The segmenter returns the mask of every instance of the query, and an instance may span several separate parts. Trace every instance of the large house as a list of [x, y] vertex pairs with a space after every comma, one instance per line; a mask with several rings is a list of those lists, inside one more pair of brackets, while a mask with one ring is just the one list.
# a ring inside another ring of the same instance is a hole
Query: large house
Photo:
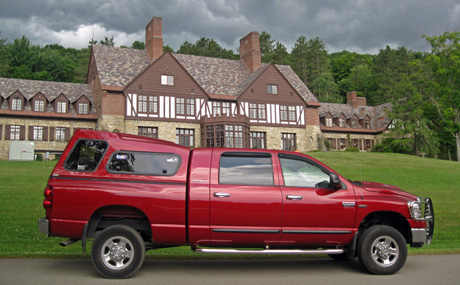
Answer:
[[349, 93], [348, 104], [321, 104], [289, 66], [261, 62], [258, 32], [252, 32], [240, 40], [240, 60], [231, 60], [163, 52], [162, 19], [155, 16], [145, 28], [145, 50], [139, 50], [96, 45], [92, 48], [86, 84], [76, 84], [0, 78], [0, 159], [8, 159], [10, 142], [18, 140], [32, 141], [35, 146], [35, 152], [50, 154], [50, 159], [62, 152], [71, 134], [78, 128], [86, 128], [135, 134], [172, 141], [186, 146], [203, 147], [263, 148], [308, 151], [322, 148], [326, 140], [333, 149], [343, 149], [353, 145], [364, 151], [373, 145], [377, 135], [386, 129], [389, 123], [385, 111], [389, 106], [368, 107], [355, 93]]

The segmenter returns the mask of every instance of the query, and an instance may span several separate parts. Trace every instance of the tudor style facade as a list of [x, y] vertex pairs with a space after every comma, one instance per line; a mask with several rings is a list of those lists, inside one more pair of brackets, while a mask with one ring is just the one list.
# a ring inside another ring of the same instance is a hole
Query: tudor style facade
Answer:
[[375, 136], [382, 132], [385, 122], [377, 121], [375, 107], [362, 106], [362, 98], [359, 104], [321, 104], [289, 66], [262, 63], [259, 45], [259, 34], [253, 31], [240, 40], [240, 60], [231, 60], [163, 52], [162, 19], [155, 16], [146, 27], [146, 50], [137, 50], [96, 45], [92, 48], [86, 84], [74, 84], [11, 79], [1, 79], [0, 92], [1, 103], [0, 120], [0, 159], [7, 159], [9, 140], [36, 140], [36, 152], [62, 151], [69, 136], [77, 128], [87, 128], [136, 134], [173, 141], [183, 145], [197, 147], [228, 147], [263, 148], [308, 151], [320, 148], [323, 139], [329, 140], [335, 149], [342, 149], [340, 143], [343, 135], [356, 137], [366, 150], [366, 140], [375, 140]]

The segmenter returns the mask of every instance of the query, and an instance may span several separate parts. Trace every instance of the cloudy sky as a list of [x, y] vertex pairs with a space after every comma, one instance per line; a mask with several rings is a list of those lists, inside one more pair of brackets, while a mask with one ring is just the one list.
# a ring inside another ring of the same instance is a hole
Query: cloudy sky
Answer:
[[97, 40], [113, 36], [116, 46], [124, 45], [129, 46], [135, 41], [145, 41], [144, 28], [153, 16], [163, 17], [163, 41], [175, 50], [186, 40], [193, 43], [201, 37], [212, 38], [225, 48], [235, 50], [239, 45], [239, 39], [251, 31], [267, 31], [274, 40], [282, 42], [290, 50], [298, 38], [303, 35], [308, 38], [321, 37], [329, 52], [347, 50], [362, 53], [376, 53], [387, 45], [393, 47], [404, 46], [411, 50], [421, 51], [429, 49], [422, 35], [438, 35], [446, 31], [460, 30], [460, 0], [208, 0], [33, 0], [0, 0], [0, 38], [11, 41], [24, 35], [37, 45], [58, 44], [68, 47], [81, 48], [87, 46], [92, 37]]

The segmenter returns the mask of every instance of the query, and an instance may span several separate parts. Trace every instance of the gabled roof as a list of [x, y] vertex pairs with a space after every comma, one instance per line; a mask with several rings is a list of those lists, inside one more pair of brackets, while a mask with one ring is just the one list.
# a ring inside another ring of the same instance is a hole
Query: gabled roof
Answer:
[[92, 103], [94, 103], [91, 89], [89, 85], [85, 84], [44, 81], [19, 79], [7, 78], [0, 78], [0, 96], [6, 99], [17, 91], [19, 91], [28, 101], [36, 95], [36, 94], [41, 93], [46, 97], [49, 102], [51, 102], [62, 94], [64, 94], [72, 104], [82, 96], [86, 96]]
[[106, 86], [123, 87], [142, 71], [150, 64], [148, 57], [145, 50], [140, 50], [128, 48], [113, 47], [101, 45], [93, 45], [92, 47], [101, 85]]
[[[191, 55], [172, 53], [175, 58], [190, 75], [211, 98], [227, 100], [234, 100], [253, 82], [257, 79], [260, 75], [269, 65], [264, 63], [261, 68], [252, 74], [249, 73], [244, 64], [239, 60], [233, 60]], [[102, 86], [124, 87], [143, 71], [150, 65], [147, 53], [143, 50], [94, 45], [93, 50], [95, 60], [101, 83]], [[282, 65], [274, 65], [306, 102], [315, 102], [319, 104], [317, 99], [295, 73], [290, 66]]]

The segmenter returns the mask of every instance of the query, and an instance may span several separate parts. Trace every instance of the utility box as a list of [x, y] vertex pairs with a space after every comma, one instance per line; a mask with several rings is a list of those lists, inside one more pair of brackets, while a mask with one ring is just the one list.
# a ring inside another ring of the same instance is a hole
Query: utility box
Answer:
[[34, 160], [34, 142], [26, 141], [10, 141], [9, 154], [9, 160], [13, 160], [30, 161]]

